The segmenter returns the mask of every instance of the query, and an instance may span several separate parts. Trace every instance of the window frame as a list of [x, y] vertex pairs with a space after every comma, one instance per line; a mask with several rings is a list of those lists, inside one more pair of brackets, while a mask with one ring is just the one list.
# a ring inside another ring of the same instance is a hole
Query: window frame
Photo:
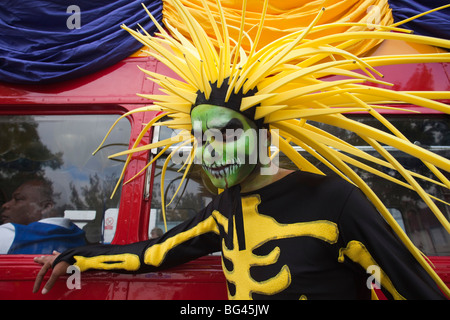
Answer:
[[[128, 184], [122, 185], [122, 189], [117, 220], [115, 234], [111, 244], [125, 244], [148, 239], [148, 235], [144, 232], [146, 220], [148, 225], [149, 210], [151, 197], [149, 198], [144, 196], [145, 174], [139, 176]], [[12, 108], [9, 106], [0, 106], [0, 116], [25, 116], [29, 115], [36, 116], [47, 116], [58, 115], [62, 116], [83, 115], [117, 115], [117, 118], [129, 111], [143, 105], [119, 105], [121, 104], [107, 105], [84, 104], [76, 105], [47, 105], [19, 105]], [[120, 121], [130, 121], [131, 132], [128, 142], [128, 148], [132, 146], [144, 123], [154, 117], [157, 113], [135, 113]], [[124, 181], [133, 177], [149, 161], [149, 152], [143, 152], [134, 155], [130, 164], [125, 172]], [[143, 139], [142, 143], [145, 144], [149, 143], [153, 132], [150, 130]], [[150, 180], [150, 193], [152, 183], [153, 171], [151, 171]]]

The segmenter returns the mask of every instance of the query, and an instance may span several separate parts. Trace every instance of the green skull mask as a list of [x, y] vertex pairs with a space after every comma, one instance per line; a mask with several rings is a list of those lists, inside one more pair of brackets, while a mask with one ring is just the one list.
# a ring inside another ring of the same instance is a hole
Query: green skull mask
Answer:
[[250, 120], [240, 113], [225, 107], [205, 104], [201, 104], [192, 109], [191, 116], [191, 120], [193, 129], [193, 133], [196, 138], [198, 144], [195, 155], [196, 159], [196, 163], [201, 163], [204, 170], [212, 182], [216, 187], [224, 189], [239, 184], [251, 174], [257, 165], [258, 161], [258, 129], [254, 122]]

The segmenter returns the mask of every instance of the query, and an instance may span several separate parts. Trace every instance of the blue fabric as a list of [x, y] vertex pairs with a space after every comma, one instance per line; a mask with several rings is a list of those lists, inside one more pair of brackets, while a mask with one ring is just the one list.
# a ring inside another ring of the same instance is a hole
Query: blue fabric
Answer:
[[[100, 70], [116, 63], [140, 49], [141, 44], [119, 27], [124, 24], [134, 29], [139, 22], [150, 34], [157, 29], [143, 10], [141, 3], [145, 4], [160, 23], [162, 19], [162, 0], [8, 0], [2, 0], [0, 7], [0, 81], [14, 83], [45, 83], [62, 81], [80, 77]], [[424, 16], [402, 26], [411, 29], [418, 34], [450, 39], [450, 8]], [[448, 3], [448, 0], [389, 0], [395, 21], [397, 22]], [[79, 7], [80, 28], [70, 29], [67, 24], [74, 26], [76, 12], [67, 10], [72, 4]]]
[[[101, 70], [122, 60], [138, 50], [143, 46], [119, 26], [124, 24], [133, 29], [137, 29], [139, 24], [152, 34], [156, 28], [141, 6], [143, 2], [158, 21], [162, 21], [162, 0], [19, 0], [2, 0], [0, 7], [0, 81], [15, 83], [44, 83], [68, 80]], [[67, 10], [72, 4], [79, 7], [79, 21], [77, 17], [78, 10]]]
[[[415, 34], [430, 36], [446, 39], [450, 39], [450, 8], [446, 8], [423, 16], [405, 24], [400, 26], [407, 29], [413, 30]], [[389, 0], [388, 2], [392, 10], [394, 21], [398, 22], [414, 16], [421, 13], [449, 4], [449, 0]]]
[[34, 222], [28, 225], [13, 224], [15, 228], [15, 238], [7, 254], [51, 254], [55, 250], [59, 252], [62, 252], [68, 249], [85, 245], [85, 232], [72, 223], [69, 229], [64, 227], [51, 224], [38, 222]]

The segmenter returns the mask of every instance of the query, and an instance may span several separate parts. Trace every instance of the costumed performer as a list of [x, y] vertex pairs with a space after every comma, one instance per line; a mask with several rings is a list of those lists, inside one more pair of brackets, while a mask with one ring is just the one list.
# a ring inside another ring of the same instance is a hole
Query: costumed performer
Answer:
[[[449, 161], [410, 142], [375, 109], [387, 108], [386, 101], [414, 104], [448, 113], [449, 109], [446, 104], [428, 99], [430, 94], [415, 92], [399, 92], [368, 86], [363, 82], [386, 83], [375, 78], [373, 66], [412, 62], [450, 61], [449, 53], [441, 54], [360, 58], [344, 49], [360, 39], [386, 39], [403, 40], [450, 48], [450, 41], [407, 34], [405, 30], [388, 26], [373, 30], [330, 35], [311, 40], [308, 35], [318, 30], [336, 27], [341, 24], [316, 25], [325, 9], [321, 10], [308, 27], [275, 40], [257, 50], [268, 2], [265, 1], [256, 35], [253, 39], [241, 28], [237, 40], [229, 37], [226, 20], [218, 2], [220, 21], [215, 20], [206, 1], [201, 1], [215, 33], [216, 45], [206, 34], [202, 27], [179, 0], [169, 0], [193, 39], [188, 39], [165, 21], [170, 34], [157, 23], [160, 33], [154, 36], [125, 28], [150, 49], [149, 53], [174, 71], [182, 80], [144, 70], [166, 95], [143, 95], [153, 101], [153, 105], [130, 112], [163, 111], [142, 130], [144, 134], [153, 124], [181, 130], [176, 137], [142, 147], [133, 148], [117, 155], [128, 154], [127, 165], [134, 152], [165, 146], [152, 162], [172, 145], [192, 143], [195, 147], [186, 162], [186, 173], [197, 159], [215, 186], [225, 190], [193, 218], [169, 230], [160, 238], [124, 245], [97, 245], [75, 248], [53, 256], [35, 259], [43, 266], [36, 279], [34, 291], [38, 291], [45, 273], [54, 268], [42, 292], [47, 292], [72, 263], [82, 270], [108, 270], [127, 273], [151, 272], [171, 267], [220, 250], [230, 299], [370, 299], [372, 290], [367, 285], [367, 269], [375, 267], [380, 271], [379, 283], [389, 299], [444, 299], [449, 290], [405, 234], [376, 195], [350, 165], [373, 173], [417, 192], [448, 231], [449, 222], [416, 180], [426, 178], [404, 168], [381, 144], [390, 145], [422, 160], [436, 177], [427, 181], [449, 188], [450, 184], [440, 170], [449, 170]], [[308, 123], [310, 119], [353, 131], [383, 156], [377, 158]], [[279, 168], [270, 160], [268, 137], [300, 168], [299, 172]], [[390, 129], [385, 132], [347, 118], [343, 114], [356, 111], [367, 112]], [[297, 152], [291, 144], [300, 146], [329, 167], [336, 174], [327, 176]], [[398, 171], [406, 181], [397, 180], [375, 168], [375, 164]], [[326, 81], [328, 75], [342, 75], [344, 80]], [[244, 0], [241, 26], [245, 24], [245, 4]], [[249, 51], [242, 48], [242, 42], [249, 42]], [[167, 157], [165, 166], [178, 148]]]

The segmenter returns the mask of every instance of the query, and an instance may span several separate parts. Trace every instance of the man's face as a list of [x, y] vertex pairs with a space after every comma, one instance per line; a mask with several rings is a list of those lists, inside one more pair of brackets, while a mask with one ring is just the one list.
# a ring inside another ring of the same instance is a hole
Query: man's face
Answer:
[[257, 136], [258, 131], [255, 124], [239, 113], [230, 109], [223, 107], [211, 105], [199, 105], [194, 108], [191, 113], [191, 118], [193, 129], [193, 133], [196, 138], [198, 145], [196, 151], [196, 163], [201, 162], [203, 169], [216, 187], [224, 189], [231, 187], [240, 183], [252, 173], [258, 162], [257, 155], [258, 151], [257, 146], [258, 141]]
[[3, 223], [14, 223], [26, 225], [33, 222], [40, 220], [42, 217], [43, 212], [46, 208], [46, 201], [43, 201], [39, 186], [36, 186], [27, 184], [23, 184], [18, 188], [14, 192], [11, 200], [3, 204], [1, 216]]

